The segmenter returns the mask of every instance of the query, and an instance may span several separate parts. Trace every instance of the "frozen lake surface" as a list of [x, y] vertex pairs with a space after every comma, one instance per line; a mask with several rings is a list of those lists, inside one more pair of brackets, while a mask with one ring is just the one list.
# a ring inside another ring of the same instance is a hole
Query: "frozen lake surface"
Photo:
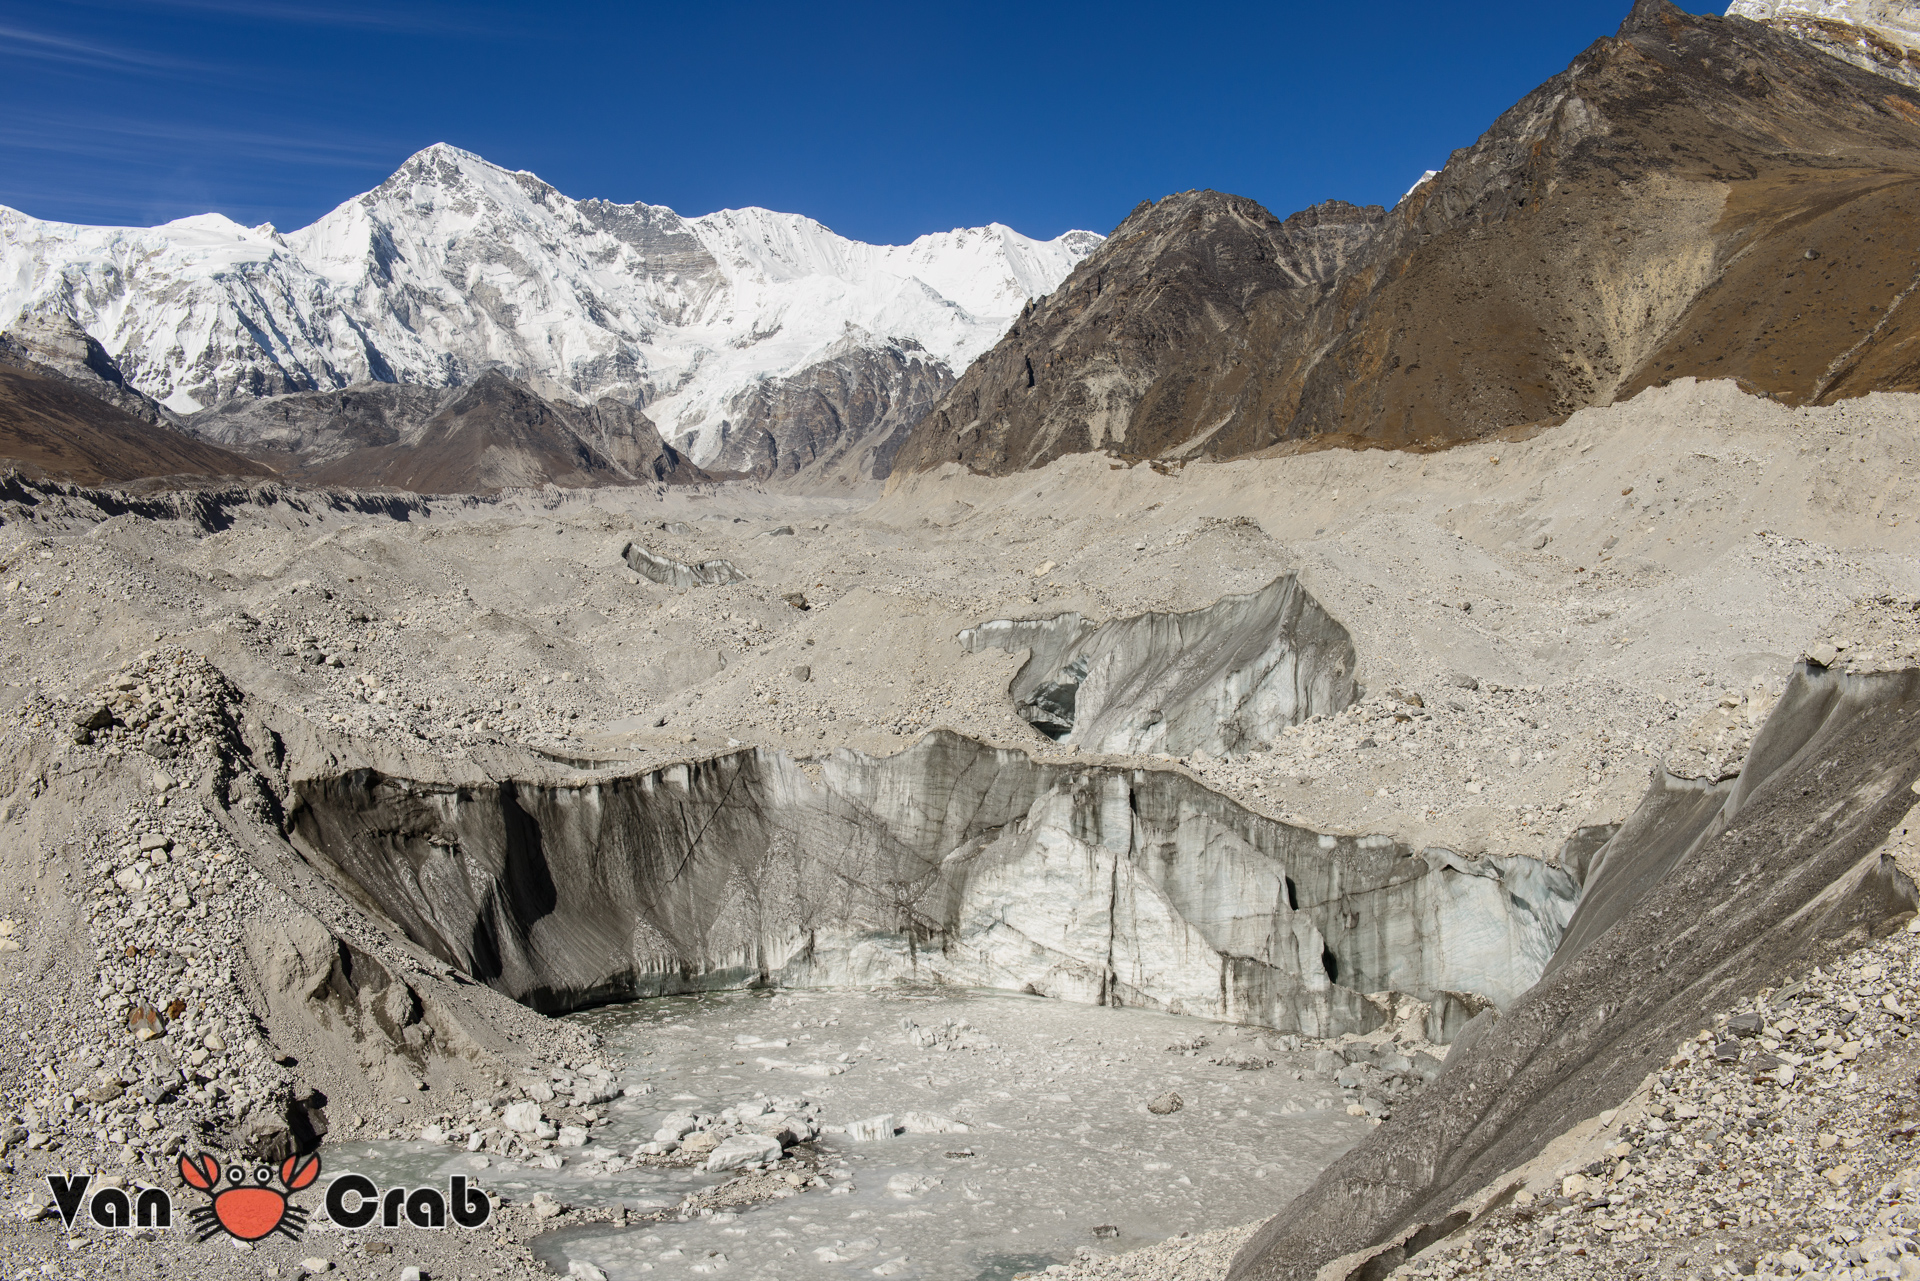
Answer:
[[[732, 1175], [640, 1165], [608, 1171], [604, 1154], [629, 1158], [670, 1113], [717, 1112], [748, 1100], [815, 1100], [828, 1131], [815, 1140], [835, 1186], [681, 1222], [566, 1226], [537, 1240], [535, 1252], [563, 1276], [574, 1259], [592, 1263], [611, 1279], [708, 1275], [758, 1279], [890, 1277], [928, 1281], [985, 1281], [1071, 1259], [1079, 1249], [1112, 1254], [1177, 1235], [1249, 1222], [1273, 1213], [1368, 1131], [1329, 1079], [1306, 1071], [1306, 1056], [1274, 1050], [1258, 1031], [1133, 1009], [1093, 1007], [1004, 993], [894, 990], [747, 992], [657, 999], [573, 1015], [603, 1036], [608, 1054], [627, 1062], [622, 1084], [653, 1088], [603, 1107], [609, 1121], [557, 1171], [420, 1142], [347, 1145], [344, 1156], [381, 1183], [437, 1181], [459, 1172], [520, 1203], [544, 1190], [569, 1205], [661, 1210]], [[914, 1134], [858, 1143], [841, 1131], [851, 1122], [912, 1113], [964, 1123], [965, 1132]], [[1184, 1105], [1169, 1115], [1150, 1114], [1145, 1104], [1173, 1091]], [[1273, 1062], [1253, 1071], [1211, 1061], [1217, 1058]]]
[[[540, 1253], [563, 1274], [573, 1259], [590, 1261], [615, 1281], [643, 1275], [716, 1274], [747, 1278], [884, 1276], [975, 1281], [1066, 1260], [1083, 1247], [1110, 1254], [1178, 1234], [1246, 1222], [1274, 1212], [1367, 1131], [1326, 1077], [1295, 1079], [1303, 1058], [1265, 1049], [1252, 1031], [1144, 1011], [1081, 1006], [1031, 996], [939, 992], [762, 992], [659, 999], [580, 1014], [628, 1064], [627, 1082], [652, 1084], [653, 1094], [619, 1101], [594, 1142], [630, 1153], [670, 1112], [720, 1110], [757, 1097], [818, 1100], [829, 1131], [816, 1142], [850, 1178], [779, 1201], [683, 1223], [589, 1226], [544, 1237]], [[577, 1204], [619, 1200], [651, 1206], [721, 1177], [638, 1169], [592, 1180], [563, 1171], [527, 1171], [525, 1196], [544, 1187]], [[886, 1113], [898, 1119], [913, 1111], [966, 1123], [968, 1131], [856, 1142], [831, 1128]], [[1276, 1062], [1265, 1070], [1240, 1070], [1209, 1059], [1250, 1055]], [[1153, 1115], [1144, 1105], [1171, 1090], [1185, 1103], [1172, 1115]], [[1169, 1049], [1198, 1037], [1212, 1042], [1194, 1052]]]

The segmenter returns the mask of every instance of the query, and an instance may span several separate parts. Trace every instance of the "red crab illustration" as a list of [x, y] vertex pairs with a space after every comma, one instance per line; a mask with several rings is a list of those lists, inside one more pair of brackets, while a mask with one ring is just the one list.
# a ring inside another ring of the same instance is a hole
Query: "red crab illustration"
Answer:
[[278, 1168], [279, 1187], [272, 1186], [276, 1171], [263, 1163], [249, 1172], [243, 1163], [226, 1171], [225, 1187], [221, 1187], [221, 1167], [215, 1158], [203, 1154], [197, 1158], [182, 1156], [179, 1169], [186, 1183], [212, 1196], [211, 1204], [189, 1212], [202, 1241], [222, 1231], [240, 1240], [254, 1242], [276, 1232], [296, 1241], [305, 1225], [307, 1211], [287, 1204], [287, 1195], [311, 1185], [321, 1172], [318, 1155], [288, 1158]]

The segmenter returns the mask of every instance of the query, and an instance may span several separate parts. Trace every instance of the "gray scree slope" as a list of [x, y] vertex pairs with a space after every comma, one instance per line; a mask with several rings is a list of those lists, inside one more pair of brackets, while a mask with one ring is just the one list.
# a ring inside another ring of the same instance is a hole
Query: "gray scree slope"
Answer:
[[1798, 674], [1754, 745], [1739, 781], [1721, 792], [1690, 794], [1662, 787], [1596, 857], [1591, 885], [1545, 978], [1486, 1029], [1465, 1034], [1436, 1085], [1326, 1171], [1316, 1185], [1276, 1215], [1235, 1259], [1230, 1281], [1305, 1281], [1333, 1259], [1371, 1248], [1384, 1250], [1353, 1277], [1381, 1277], [1436, 1234], [1459, 1200], [1527, 1160], [1552, 1137], [1627, 1097], [1709, 1013], [1912, 914], [1916, 888], [1878, 848], [1912, 805], [1910, 786], [1920, 771], [1920, 671], [1854, 677], [1815, 669]]

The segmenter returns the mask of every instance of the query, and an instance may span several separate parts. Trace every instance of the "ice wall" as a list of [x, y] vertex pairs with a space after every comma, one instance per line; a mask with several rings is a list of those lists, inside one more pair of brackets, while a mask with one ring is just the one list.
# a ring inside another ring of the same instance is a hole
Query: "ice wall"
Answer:
[[1250, 752], [1272, 742], [1283, 729], [1315, 715], [1336, 712], [1354, 702], [1356, 654], [1350, 636], [1290, 574], [1257, 592], [1224, 598], [1208, 608], [1180, 614], [1150, 613], [1097, 626], [1076, 613], [1045, 620], [990, 622], [959, 634], [960, 645], [972, 652], [993, 648], [1031, 653], [1009, 690], [1019, 713], [1047, 736], [1097, 752], [1134, 754], [1203, 752], [1216, 756]]
[[652, 994], [766, 983], [835, 987], [905, 979], [1022, 990], [1084, 1002], [1121, 1003], [1318, 1035], [1370, 1028], [1382, 1017], [1365, 993], [1465, 991], [1504, 1005], [1534, 983], [1565, 929], [1579, 889], [1570, 875], [1527, 859], [1469, 861], [1437, 849], [1419, 853], [1387, 838], [1326, 836], [1258, 816], [1172, 771], [1060, 766], [939, 732], [890, 759], [840, 751], [812, 778], [787, 756], [759, 748], [643, 774], [574, 785], [547, 782], [421, 783], [364, 769], [295, 780], [297, 837], [304, 847], [443, 960], [523, 1001], [548, 1011]]

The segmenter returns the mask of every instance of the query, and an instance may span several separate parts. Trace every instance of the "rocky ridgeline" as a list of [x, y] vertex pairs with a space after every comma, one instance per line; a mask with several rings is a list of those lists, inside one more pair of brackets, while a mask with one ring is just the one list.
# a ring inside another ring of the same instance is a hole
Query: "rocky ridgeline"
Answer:
[[75, 744], [100, 747], [110, 761], [135, 752], [154, 767], [146, 783], [162, 805], [175, 790], [193, 787], [212, 800], [240, 804], [258, 819], [274, 813], [278, 802], [261, 788], [259, 778], [240, 764], [247, 753], [236, 721], [242, 695], [223, 673], [199, 656], [181, 649], [143, 652], [80, 700], [72, 725]]
[[[216, 669], [183, 651], [145, 652], [82, 702], [71, 723], [75, 743], [96, 745], [109, 760], [137, 753], [148, 797], [85, 838], [85, 864], [91, 883], [81, 890], [93, 971], [91, 998], [99, 1019], [76, 1044], [35, 1046], [45, 1090], [10, 1118], [5, 1144], [56, 1154], [66, 1162], [152, 1172], [181, 1149], [218, 1146], [262, 1156], [288, 1153], [327, 1131], [323, 1102], [271, 1053], [234, 971], [244, 924], [291, 905], [261, 878], [200, 799], [224, 796], [239, 746], [231, 713], [239, 695]], [[30, 942], [40, 923], [30, 917], [0, 924], [12, 951]], [[29, 1194], [36, 1214], [45, 1198]]]
[[[43, 732], [62, 728], [88, 764], [134, 766], [145, 796], [110, 820], [91, 815], [77, 842], [86, 881], [69, 891], [82, 901], [88, 948], [83, 958], [39, 934], [49, 925], [27, 910], [0, 921], [0, 953], [52, 947], [62, 963], [75, 967], [92, 1009], [71, 1040], [24, 1037], [36, 1086], [0, 1118], [0, 1155], [102, 1172], [107, 1179], [164, 1182], [178, 1153], [208, 1150], [274, 1160], [311, 1147], [330, 1132], [365, 1138], [437, 1137], [465, 1142], [474, 1153], [512, 1154], [539, 1165], [601, 1118], [591, 1108], [620, 1094], [603, 1062], [564, 1062], [520, 1091], [470, 1102], [457, 1091], [422, 1129], [335, 1110], [262, 1024], [248, 986], [249, 944], [274, 935], [274, 922], [308, 920], [304, 908], [260, 874], [217, 811], [231, 801], [263, 818], [277, 805], [272, 789], [252, 768], [237, 722], [239, 695], [217, 669], [180, 650], [143, 653], [76, 702], [31, 701], [23, 720]], [[546, 1140], [504, 1124], [514, 1102], [538, 1098], [571, 1110]], [[44, 1182], [28, 1174], [12, 1185], [12, 1202], [29, 1221], [51, 1214]], [[422, 1112], [427, 1082], [410, 1075], [403, 1083], [419, 1097], [371, 1101], [396, 1105], [392, 1120]], [[555, 1051], [574, 1051], [574, 1038], [561, 1035]]]

